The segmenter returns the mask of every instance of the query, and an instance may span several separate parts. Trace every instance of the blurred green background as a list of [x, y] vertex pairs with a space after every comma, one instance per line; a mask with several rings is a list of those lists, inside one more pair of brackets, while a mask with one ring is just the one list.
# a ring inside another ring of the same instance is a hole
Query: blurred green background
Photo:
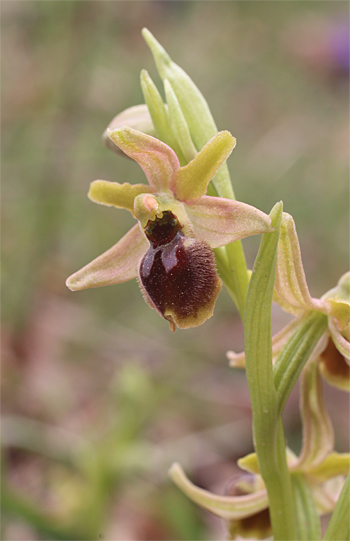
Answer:
[[[145, 67], [160, 87], [152, 57], [139, 32], [146, 25], [178, 64], [187, 71], [206, 97], [219, 129], [229, 129], [239, 142], [228, 162], [237, 198], [268, 212], [278, 199], [295, 218], [311, 293], [317, 297], [335, 285], [348, 266], [348, 54], [348, 6], [347, 2], [301, 1], [32, 1], [2, 0], [2, 104], [3, 276], [2, 315], [3, 508], [2, 539], [9, 541], [46, 539], [165, 540], [225, 539], [225, 524], [191, 504], [166, 477], [172, 461], [180, 461], [194, 482], [222, 495], [229, 479], [237, 473], [236, 459], [252, 450], [250, 407], [244, 373], [228, 368], [225, 351], [243, 349], [242, 325], [225, 290], [221, 293], [213, 318], [200, 328], [170, 333], [167, 323], [144, 303], [136, 282], [71, 294], [64, 285], [66, 277], [113, 245], [134, 223], [128, 212], [92, 204], [86, 196], [90, 182], [98, 178], [123, 182], [146, 182], [138, 164], [113, 154], [101, 144], [101, 134], [116, 113], [143, 101], [139, 81], [140, 70]], [[348, 396], [325, 385], [326, 401], [335, 425], [337, 450], [348, 450]], [[292, 394], [285, 410], [287, 442], [297, 452], [300, 448], [300, 425], [297, 388]], [[244, 240], [249, 264], [253, 264], [259, 238]], [[288, 320], [277, 308], [272, 315], [275, 330]]]

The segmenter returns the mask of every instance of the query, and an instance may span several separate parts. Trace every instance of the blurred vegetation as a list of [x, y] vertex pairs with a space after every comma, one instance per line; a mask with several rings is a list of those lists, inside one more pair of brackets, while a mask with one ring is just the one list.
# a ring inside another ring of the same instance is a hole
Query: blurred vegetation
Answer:
[[[144, 67], [155, 77], [154, 62], [139, 32], [146, 25], [178, 64], [188, 72], [207, 98], [219, 129], [229, 129], [239, 142], [228, 162], [237, 198], [268, 212], [278, 199], [296, 220], [310, 291], [317, 297], [333, 286], [348, 267], [348, 71], [344, 38], [348, 33], [348, 4], [343, 2], [197, 1], [2, 1], [2, 84], [3, 274], [2, 381], [3, 441], [2, 538], [7, 541], [47, 539], [180, 540], [224, 539], [224, 524], [191, 504], [167, 479], [167, 470], [175, 459], [182, 463], [195, 483], [222, 494], [228, 479], [237, 472], [236, 458], [252, 450], [250, 409], [244, 373], [227, 368], [226, 349], [243, 349], [242, 327], [227, 295], [221, 292], [214, 317], [200, 328], [171, 334], [166, 323], [143, 302], [136, 282], [72, 294], [63, 285], [67, 276], [114, 244], [134, 222], [126, 212], [91, 204], [86, 195], [90, 181], [99, 178], [118, 181], [145, 182], [139, 166], [110, 152], [101, 143], [102, 132], [115, 114], [142, 101], [138, 72]], [[335, 425], [338, 451], [347, 450], [348, 408], [346, 395], [325, 387], [328, 406]], [[298, 451], [300, 443], [297, 391], [288, 402], [285, 414], [289, 445]], [[259, 239], [244, 240], [250, 266], [253, 262]], [[287, 317], [276, 310], [273, 327], [279, 328]]]

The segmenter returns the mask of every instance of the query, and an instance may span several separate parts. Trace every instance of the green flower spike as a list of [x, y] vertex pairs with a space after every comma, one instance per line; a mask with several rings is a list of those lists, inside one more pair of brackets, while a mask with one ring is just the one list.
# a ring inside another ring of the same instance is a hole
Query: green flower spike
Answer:
[[71, 291], [120, 283], [138, 277], [146, 301], [168, 321], [172, 330], [200, 325], [212, 315], [217, 296], [221, 288], [221, 282], [216, 273], [213, 249], [251, 235], [272, 231], [270, 217], [250, 205], [227, 199], [205, 195], [208, 183], [228, 157], [235, 145], [235, 140], [229, 132], [225, 131], [217, 133], [186, 166], [181, 167], [177, 156], [171, 148], [154, 137], [125, 126], [109, 132], [109, 136], [113, 143], [128, 156], [139, 163], [147, 177], [149, 185], [138, 184], [134, 185], [98, 180], [91, 184], [89, 198], [95, 202], [128, 210], [138, 219], [138, 223], [113, 247], [70, 277], [66, 282]]
[[[312, 298], [309, 292], [302, 263], [300, 248], [293, 217], [284, 212], [282, 223], [278, 250], [274, 300], [286, 311], [297, 317], [273, 337], [273, 357], [275, 361], [282, 349], [298, 326], [303, 323], [310, 314], [315, 313], [324, 314], [328, 320], [327, 329], [320, 339], [318, 350], [319, 368], [324, 378], [332, 385], [344, 390], [350, 390], [350, 272], [343, 275], [337, 286], [318, 299]], [[232, 367], [245, 367], [244, 353], [238, 354], [230, 351], [227, 355]]]
[[[304, 532], [298, 532], [298, 539], [320, 539], [320, 531], [319, 516], [330, 513], [334, 510], [337, 501], [350, 465], [350, 454], [340, 454], [334, 451], [334, 438], [331, 423], [324, 405], [316, 351], [303, 371], [301, 398], [301, 413], [303, 429], [303, 443], [300, 456], [296, 457], [293, 452], [287, 448], [287, 462], [296, 496], [298, 524], [303, 524], [305, 517], [308, 530]], [[238, 461], [238, 465], [250, 475], [244, 474], [236, 478], [233, 489], [228, 496], [220, 496], [195, 486], [186, 476], [179, 464], [174, 464], [169, 472], [171, 478], [191, 500], [216, 515], [228, 521], [229, 539], [242, 538], [264, 539], [272, 534], [268, 511], [269, 505], [267, 491], [261, 477], [256, 453], [252, 453]]]

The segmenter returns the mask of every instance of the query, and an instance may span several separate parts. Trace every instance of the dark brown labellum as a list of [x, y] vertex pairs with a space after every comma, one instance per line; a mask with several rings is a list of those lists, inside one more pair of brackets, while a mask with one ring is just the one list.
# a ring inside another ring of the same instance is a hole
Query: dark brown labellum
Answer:
[[164, 211], [162, 218], [158, 218], [154, 220], [149, 220], [145, 229], [145, 233], [151, 244], [154, 248], [158, 246], [167, 244], [172, 241], [181, 227], [173, 213], [169, 211]]
[[182, 234], [180, 226], [176, 218], [170, 211], [163, 212], [163, 217], [148, 223], [145, 232], [150, 241], [151, 246], [140, 263], [140, 280], [145, 292], [146, 300], [164, 317], [169, 321], [171, 327], [174, 331], [176, 327], [185, 328], [199, 325], [212, 315], [213, 310], [217, 296], [221, 288], [221, 282], [216, 274], [214, 254], [206, 243], [192, 238], [187, 238]]

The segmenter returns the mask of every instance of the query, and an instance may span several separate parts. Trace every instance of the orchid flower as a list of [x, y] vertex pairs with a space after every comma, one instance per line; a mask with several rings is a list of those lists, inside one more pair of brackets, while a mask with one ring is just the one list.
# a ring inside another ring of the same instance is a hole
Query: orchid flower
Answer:
[[235, 145], [235, 140], [229, 132], [225, 131], [217, 133], [188, 164], [181, 167], [177, 155], [168, 145], [151, 136], [126, 126], [108, 132], [110, 139], [118, 148], [140, 165], [146, 175], [149, 185], [111, 182], [97, 179], [90, 186], [89, 196], [92, 201], [106, 205], [129, 210], [138, 222], [117, 244], [70, 277], [66, 282], [71, 291], [121, 283], [138, 277], [146, 302], [168, 321], [171, 329], [193, 327], [201, 324], [212, 315], [217, 296], [222, 287], [215, 268], [215, 259], [212, 250], [248, 236], [271, 231], [270, 217], [252, 206], [232, 200], [205, 195], [209, 182], [229, 156]]
[[[303, 443], [301, 452], [298, 458], [290, 449], [287, 449], [287, 461], [295, 491], [303, 491], [303, 497], [312, 499], [315, 503], [317, 515], [324, 515], [333, 511], [350, 465], [350, 454], [334, 452], [334, 437], [331, 423], [323, 403], [322, 386], [315, 354], [303, 371], [301, 399], [301, 413], [303, 428]], [[238, 465], [248, 473], [237, 476], [231, 486], [228, 495], [220, 496], [195, 486], [186, 476], [180, 465], [175, 462], [169, 473], [172, 479], [191, 500], [216, 515], [228, 521], [229, 539], [234, 539], [238, 536], [251, 539], [263, 539], [271, 535], [271, 526], [268, 511], [269, 504], [267, 491], [261, 477], [256, 452], [238, 460]]]
[[[318, 354], [319, 368], [324, 378], [332, 385], [344, 390], [349, 390], [350, 382], [350, 272], [343, 275], [340, 279], [337, 286], [326, 293], [319, 299], [312, 298], [308, 288], [303, 267], [299, 243], [293, 218], [288, 213], [283, 213], [283, 217], [278, 249], [274, 300], [286, 311], [297, 316], [273, 337], [273, 357], [275, 361], [283, 347], [301, 322], [312, 310], [326, 315], [328, 319], [328, 326], [318, 345]], [[227, 353], [232, 367], [245, 367], [245, 354], [237, 354], [231, 351]]]

